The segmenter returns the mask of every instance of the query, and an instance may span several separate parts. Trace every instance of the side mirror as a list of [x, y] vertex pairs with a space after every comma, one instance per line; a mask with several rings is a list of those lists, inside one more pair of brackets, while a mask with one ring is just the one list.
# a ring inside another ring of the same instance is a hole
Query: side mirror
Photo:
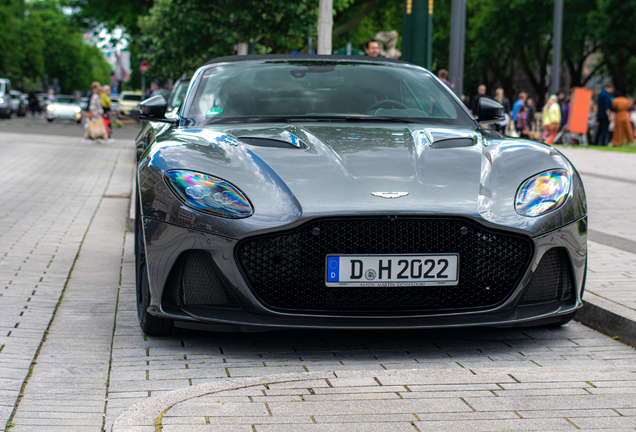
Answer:
[[176, 124], [179, 120], [172, 118], [166, 118], [165, 114], [167, 109], [167, 104], [163, 96], [159, 95], [147, 99], [139, 104], [139, 119], [158, 122], [163, 122]]
[[503, 106], [496, 101], [485, 97], [481, 97], [479, 101], [477, 116], [476, 120], [477, 120], [479, 124], [487, 124], [499, 122], [504, 121], [505, 117], [503, 111]]

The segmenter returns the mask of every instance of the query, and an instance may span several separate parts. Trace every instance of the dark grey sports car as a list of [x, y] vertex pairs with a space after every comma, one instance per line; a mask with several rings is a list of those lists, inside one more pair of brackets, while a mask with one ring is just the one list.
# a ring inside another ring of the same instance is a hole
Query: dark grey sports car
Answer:
[[149, 334], [164, 334], [176, 327], [224, 330], [282, 328], [414, 328], [462, 326], [564, 325], [582, 305], [586, 266], [587, 211], [585, 193], [577, 171], [563, 155], [548, 145], [504, 137], [483, 126], [501, 120], [502, 108], [495, 101], [481, 98], [476, 120], [446, 86], [427, 70], [398, 61], [363, 56], [232, 56], [211, 61], [194, 73], [186, 96], [177, 113], [166, 116], [166, 101], [159, 95], [140, 104], [141, 119], [149, 120], [136, 141], [138, 150], [136, 255], [138, 316], [142, 329]]

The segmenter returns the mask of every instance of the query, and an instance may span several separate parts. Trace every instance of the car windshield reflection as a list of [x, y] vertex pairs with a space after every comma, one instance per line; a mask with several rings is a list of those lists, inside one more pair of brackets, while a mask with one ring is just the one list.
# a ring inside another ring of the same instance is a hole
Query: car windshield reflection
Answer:
[[426, 71], [416, 68], [399, 65], [349, 62], [316, 62], [290, 61], [212, 67], [205, 71], [187, 116], [197, 124], [232, 123], [240, 121], [253, 122], [283, 121], [291, 119], [313, 121], [362, 121], [366, 120], [447, 123], [474, 126], [474, 123], [444, 87]]

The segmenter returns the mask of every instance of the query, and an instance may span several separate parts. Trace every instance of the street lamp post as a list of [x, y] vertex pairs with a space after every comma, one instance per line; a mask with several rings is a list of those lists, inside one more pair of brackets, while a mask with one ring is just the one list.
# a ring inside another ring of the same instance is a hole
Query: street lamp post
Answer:
[[557, 94], [560, 86], [560, 64], [561, 48], [562, 32], [563, 10], [563, 0], [555, 0], [554, 6], [553, 29], [553, 45], [551, 89], [552, 94]]
[[319, 12], [317, 34], [318, 32], [317, 50], [317, 54], [323, 54], [330, 55], [332, 51], [332, 38], [333, 16], [333, 0], [319, 0]]
[[449, 65], [449, 75], [450, 81], [453, 85], [453, 90], [458, 97], [461, 97], [463, 90], [463, 77], [464, 55], [465, 31], [466, 7], [466, 0], [452, 0], [451, 7], [451, 23], [450, 42]]

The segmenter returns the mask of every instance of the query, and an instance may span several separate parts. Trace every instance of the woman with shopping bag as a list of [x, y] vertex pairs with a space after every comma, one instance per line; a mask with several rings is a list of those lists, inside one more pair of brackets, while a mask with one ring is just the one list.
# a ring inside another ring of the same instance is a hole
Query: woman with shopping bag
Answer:
[[113, 142], [108, 139], [108, 135], [106, 129], [103, 119], [103, 110], [100, 96], [101, 86], [99, 82], [92, 82], [91, 87], [93, 93], [90, 99], [86, 116], [88, 120], [87, 124], [88, 126], [84, 134], [83, 143], [90, 144], [93, 140], [98, 139], [107, 140], [107, 143]]

